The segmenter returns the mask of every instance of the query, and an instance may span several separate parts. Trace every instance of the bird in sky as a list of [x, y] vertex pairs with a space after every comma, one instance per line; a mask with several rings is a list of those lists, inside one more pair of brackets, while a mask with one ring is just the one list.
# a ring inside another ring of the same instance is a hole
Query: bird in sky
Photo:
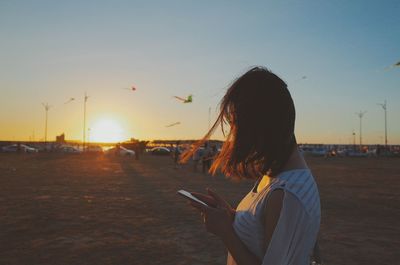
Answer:
[[193, 101], [192, 95], [189, 95], [186, 99], [181, 97], [175, 96], [173, 97], [179, 100], [184, 103], [192, 103]]
[[180, 122], [177, 122], [164, 126], [168, 128], [171, 127], [181, 124]]

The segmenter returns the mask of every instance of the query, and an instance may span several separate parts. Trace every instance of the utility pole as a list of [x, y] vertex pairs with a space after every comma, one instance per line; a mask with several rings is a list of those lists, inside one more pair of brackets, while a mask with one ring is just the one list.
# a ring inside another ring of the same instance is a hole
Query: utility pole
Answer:
[[353, 131], [352, 133], [353, 137], [353, 150], [355, 150], [356, 142], [356, 134], [354, 130]]
[[45, 110], [45, 136], [44, 140], [46, 144], [47, 142], [47, 131], [48, 125], [47, 127], [48, 121], [48, 110], [52, 107], [47, 103], [42, 103], [43, 106]]
[[84, 110], [83, 131], [83, 151], [85, 151], [86, 137], [86, 104], [89, 97], [87, 95], [85, 91], [84, 100]]
[[360, 152], [362, 149], [362, 119], [363, 117], [366, 112], [367, 111], [361, 111], [355, 114], [359, 117], [360, 121], [359, 134], [360, 148]]
[[383, 108], [384, 112], [385, 128], [385, 148], [387, 148], [387, 104], [386, 99], [382, 105], [382, 103], [378, 103], [378, 105], [379, 105]]

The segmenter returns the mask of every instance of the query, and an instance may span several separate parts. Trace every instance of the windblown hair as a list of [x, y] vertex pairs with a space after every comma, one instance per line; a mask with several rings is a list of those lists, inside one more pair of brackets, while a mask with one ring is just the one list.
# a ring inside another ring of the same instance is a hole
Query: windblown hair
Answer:
[[[296, 144], [294, 132], [295, 120], [295, 109], [294, 104], [285, 82], [266, 68], [254, 67], [233, 82], [220, 103], [220, 113], [216, 121], [204, 138], [196, 143], [193, 149], [184, 154], [182, 160], [187, 161], [202, 144], [208, 140], [219, 124], [226, 139], [219, 154], [215, 159], [210, 169], [210, 173], [214, 174], [219, 169], [228, 177], [254, 179], [266, 174], [276, 176], [283, 168]], [[225, 135], [224, 126], [230, 126], [229, 134]]]

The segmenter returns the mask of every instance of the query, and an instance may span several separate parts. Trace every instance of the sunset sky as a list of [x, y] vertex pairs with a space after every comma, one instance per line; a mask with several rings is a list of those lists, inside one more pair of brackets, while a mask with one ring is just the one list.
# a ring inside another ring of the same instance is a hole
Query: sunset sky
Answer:
[[[0, 140], [40, 140], [44, 138], [44, 124], [45, 112], [42, 103], [49, 103], [48, 139], [64, 132], [67, 139], [82, 139], [83, 115], [83, 99], [85, 90], [89, 96], [87, 104], [87, 123], [89, 140], [108, 140], [119, 141], [133, 137], [141, 139], [190, 139], [202, 137], [208, 128], [209, 108], [213, 109], [210, 118], [215, 119], [218, 103], [225, 90], [234, 79], [254, 65], [266, 66], [287, 82], [297, 108], [296, 134], [299, 142], [318, 143], [352, 143], [352, 131], [356, 132], [358, 142], [359, 120], [355, 113], [359, 111], [367, 111], [363, 119], [363, 141], [370, 144], [384, 143], [384, 111], [376, 103], [388, 102], [388, 139], [390, 144], [400, 144], [400, 68], [387, 68], [400, 60], [400, 1], [327, 1], [322, 0], [308, 1], [102, 1], [15, 1], [0, 1]], [[193, 93], [193, 103], [184, 105], [172, 96], [185, 97]], [[182, 123], [167, 129], [166, 125], [176, 122]], [[122, 89], [135, 85], [136, 91]], [[218, 132], [214, 138], [223, 138]], [[75, 100], [65, 104], [72, 96]]]

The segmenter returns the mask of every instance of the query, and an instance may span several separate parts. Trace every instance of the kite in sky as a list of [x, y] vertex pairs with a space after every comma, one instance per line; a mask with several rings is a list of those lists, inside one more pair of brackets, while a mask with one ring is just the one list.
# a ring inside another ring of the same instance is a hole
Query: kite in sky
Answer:
[[65, 104], [67, 104], [75, 100], [76, 99], [71, 97], [69, 100], [64, 103]]
[[187, 99], [176, 96], [174, 96], [175, 98], [183, 102], [184, 103], [192, 103], [193, 99], [192, 100], [192, 95], [190, 95], [186, 98]]
[[307, 79], [307, 76], [302, 76], [302, 77], [294, 81], [296, 81], [296, 82]]
[[131, 87], [127, 88], [122, 88], [124, 89], [132, 91], [136, 91], [136, 87], [132, 85]]
[[385, 68], [385, 70], [389, 70], [396, 67], [400, 67], [400, 61], [398, 61], [398, 62]]
[[168, 128], [171, 127], [181, 124], [180, 122], [177, 122], [164, 126]]

